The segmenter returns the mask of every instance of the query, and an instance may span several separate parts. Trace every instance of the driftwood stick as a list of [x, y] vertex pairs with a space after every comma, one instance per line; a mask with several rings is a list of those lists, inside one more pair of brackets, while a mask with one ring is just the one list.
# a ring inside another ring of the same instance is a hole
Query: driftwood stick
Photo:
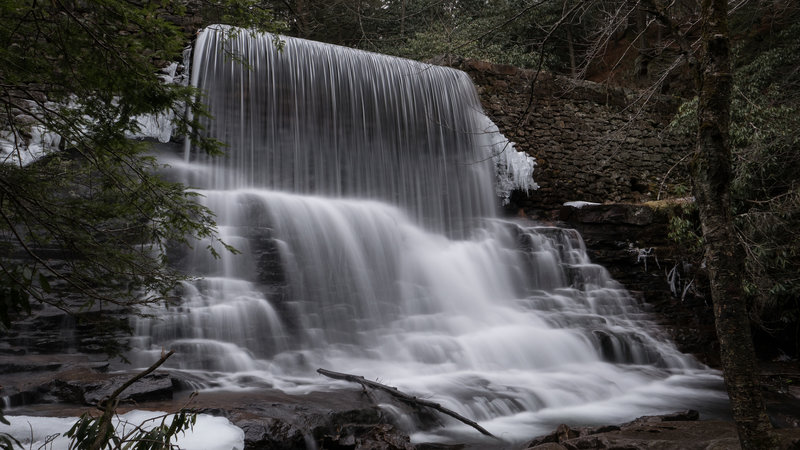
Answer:
[[116, 413], [116, 409], [119, 402], [119, 397], [123, 391], [145, 376], [153, 372], [165, 362], [168, 358], [174, 354], [172, 350], [166, 353], [162, 350], [161, 358], [148, 368], [132, 377], [115, 390], [110, 396], [106, 397], [99, 401], [96, 407], [102, 411], [102, 415], [98, 419], [96, 423], [98, 429], [96, 437], [89, 447], [90, 450], [99, 450], [106, 447], [114, 433], [114, 428], [112, 425], [112, 418]]
[[410, 395], [399, 390], [395, 387], [385, 385], [374, 381], [368, 380], [361, 376], [331, 371], [321, 368], [316, 371], [322, 375], [330, 378], [352, 382], [360, 384], [365, 388], [368, 387], [374, 389], [381, 390], [402, 401], [413, 406], [423, 406], [431, 408], [450, 416], [474, 428], [484, 435], [499, 439], [474, 421], [467, 418], [437, 403]]
[[159, 360], [148, 368], [128, 380], [119, 387], [108, 397], [103, 399], [98, 403], [97, 407], [102, 410], [106, 410], [109, 402], [117, 402], [117, 399], [122, 392], [137, 381], [156, 370], [159, 367], [170, 357], [174, 354], [173, 349], [165, 353], [162, 349], [162, 354]]

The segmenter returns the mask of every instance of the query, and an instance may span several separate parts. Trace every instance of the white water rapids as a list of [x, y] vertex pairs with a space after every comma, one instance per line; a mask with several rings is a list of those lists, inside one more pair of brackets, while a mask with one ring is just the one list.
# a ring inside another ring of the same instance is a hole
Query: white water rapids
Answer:
[[[629, 295], [603, 268], [590, 262], [576, 231], [496, 218], [495, 168], [521, 188], [533, 188], [531, 161], [509, 148], [482, 111], [471, 80], [461, 71], [286, 37], [283, 51], [276, 51], [272, 37], [238, 33], [226, 41], [219, 28], [209, 28], [199, 36], [193, 63], [193, 83], [204, 91], [211, 115], [204, 132], [229, 144], [225, 158], [208, 158], [189, 148], [185, 160], [169, 160], [177, 177], [194, 186], [217, 216], [221, 238], [242, 252], [213, 259], [200, 243], [195, 251], [175, 256], [186, 270], [203, 278], [184, 286], [182, 305], [155, 312], [159, 318], [137, 322], [138, 349], [133, 356], [142, 360], [166, 347], [177, 350], [172, 367], [201, 375], [207, 387], [235, 388], [272, 387], [297, 393], [343, 385], [314, 374], [318, 367], [365, 376], [435, 400], [510, 440], [522, 440], [550, 430], [556, 423], [614, 423], [642, 415], [686, 409], [717, 410], [726, 402], [719, 375], [676, 350]], [[419, 431], [415, 440], [452, 439], [453, 434], [476, 432], [462, 423], [447, 421], [445, 430]]]

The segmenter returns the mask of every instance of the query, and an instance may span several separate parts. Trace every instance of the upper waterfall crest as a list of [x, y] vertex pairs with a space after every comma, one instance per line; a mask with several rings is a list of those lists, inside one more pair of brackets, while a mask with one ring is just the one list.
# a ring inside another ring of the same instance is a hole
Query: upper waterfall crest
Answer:
[[[194, 55], [192, 81], [205, 95], [211, 118], [203, 120], [204, 132], [228, 144], [228, 156], [212, 161], [216, 168], [210, 182], [195, 183], [204, 188], [222, 189], [255, 187], [318, 195], [372, 198], [398, 205], [426, 225], [451, 232], [464, 226], [471, 218], [493, 216], [496, 206], [494, 167], [499, 164], [504, 169], [516, 161], [517, 186], [524, 189], [535, 188], [531, 175], [534, 163], [532, 157], [517, 154], [483, 113], [473, 83], [463, 71], [301, 39], [283, 38], [283, 50], [276, 48], [274, 36], [235, 32], [226, 27], [216, 26], [205, 29], [198, 37]], [[189, 161], [204, 161], [206, 156], [187, 151]]]

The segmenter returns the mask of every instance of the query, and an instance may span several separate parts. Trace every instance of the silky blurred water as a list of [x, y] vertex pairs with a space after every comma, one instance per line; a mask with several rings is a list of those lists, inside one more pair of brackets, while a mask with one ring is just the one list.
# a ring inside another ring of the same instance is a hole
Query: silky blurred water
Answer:
[[[242, 252], [213, 259], [199, 242], [195, 251], [174, 255], [183, 269], [203, 278], [182, 286], [182, 304], [155, 312], [159, 319], [138, 321], [135, 358], [144, 361], [163, 347], [177, 350], [171, 366], [195, 374], [207, 388], [273, 387], [297, 393], [346, 386], [314, 374], [318, 367], [362, 375], [438, 401], [508, 440], [522, 440], [550, 430], [559, 423], [613, 423], [644, 415], [691, 408], [715, 415], [726, 406], [720, 375], [676, 350], [626, 291], [588, 258], [577, 231], [497, 218], [497, 165], [508, 181], [506, 161], [532, 162], [522, 156], [506, 157], [504, 140], [483, 113], [470, 79], [456, 70], [286, 37], [283, 51], [276, 51], [272, 36], [223, 35], [224, 28], [210, 28], [199, 36], [193, 64], [193, 83], [204, 91], [212, 118], [205, 121], [205, 133], [228, 143], [226, 157], [208, 158], [189, 146], [184, 159], [170, 161], [173, 176], [195, 187], [205, 204], [216, 213], [221, 238]], [[476, 432], [460, 422], [445, 420], [446, 428], [416, 432], [414, 440], [450, 440]], [[515, 181], [519, 187], [532, 188], [531, 166], [512, 168], [527, 179]]]

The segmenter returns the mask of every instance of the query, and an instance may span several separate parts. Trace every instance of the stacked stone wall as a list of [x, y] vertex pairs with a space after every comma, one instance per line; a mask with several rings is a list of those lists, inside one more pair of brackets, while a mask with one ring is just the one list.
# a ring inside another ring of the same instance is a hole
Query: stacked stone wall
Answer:
[[677, 99], [661, 95], [648, 96], [643, 92], [572, 79], [541, 72], [469, 60], [465, 60], [453, 65], [471, 75], [478, 89], [483, 107], [505, 136], [515, 143], [517, 149], [535, 157], [538, 164], [533, 177], [541, 188], [527, 195], [516, 193], [512, 198], [512, 207], [534, 215], [543, 210], [555, 210], [566, 201], [615, 202], [637, 202], [653, 200], [673, 193], [676, 185], [689, 185], [685, 162], [692, 145], [691, 140], [668, 129], [668, 125], [679, 104]]

